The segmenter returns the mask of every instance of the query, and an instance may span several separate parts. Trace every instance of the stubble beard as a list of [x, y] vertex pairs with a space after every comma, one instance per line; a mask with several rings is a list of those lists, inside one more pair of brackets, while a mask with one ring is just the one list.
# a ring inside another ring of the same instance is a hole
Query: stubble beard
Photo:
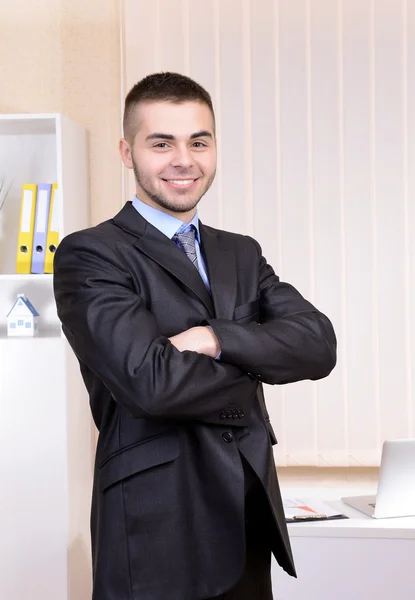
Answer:
[[132, 157], [133, 171], [137, 185], [141, 188], [150, 200], [159, 207], [165, 210], [176, 213], [185, 213], [194, 209], [212, 185], [215, 176], [215, 172], [213, 173], [204, 189], [199, 197], [195, 198], [187, 197], [181, 203], [179, 199], [171, 202], [167, 196], [159, 192], [159, 194], [150, 189], [150, 182], [140, 171]]

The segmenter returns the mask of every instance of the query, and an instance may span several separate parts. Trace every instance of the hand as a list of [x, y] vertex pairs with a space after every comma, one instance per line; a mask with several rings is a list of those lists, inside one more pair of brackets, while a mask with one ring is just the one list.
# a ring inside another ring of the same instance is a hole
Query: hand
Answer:
[[198, 326], [189, 329], [177, 335], [168, 338], [175, 348], [181, 352], [188, 350], [203, 354], [212, 358], [216, 358], [219, 354], [221, 350], [218, 339], [210, 327]]

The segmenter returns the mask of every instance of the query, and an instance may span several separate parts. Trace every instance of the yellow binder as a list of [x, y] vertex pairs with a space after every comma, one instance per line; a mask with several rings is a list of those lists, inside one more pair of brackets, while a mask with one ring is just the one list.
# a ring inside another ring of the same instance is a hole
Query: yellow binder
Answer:
[[60, 202], [58, 186], [55, 182], [52, 186], [50, 205], [49, 211], [48, 230], [46, 244], [46, 248], [44, 272], [47, 273], [53, 273], [53, 266], [54, 254], [59, 243], [60, 208]]
[[16, 261], [16, 272], [20, 274], [31, 274], [31, 266], [34, 231], [34, 225], [36, 206], [37, 184], [23, 184], [22, 189], [19, 226], [18, 243]]

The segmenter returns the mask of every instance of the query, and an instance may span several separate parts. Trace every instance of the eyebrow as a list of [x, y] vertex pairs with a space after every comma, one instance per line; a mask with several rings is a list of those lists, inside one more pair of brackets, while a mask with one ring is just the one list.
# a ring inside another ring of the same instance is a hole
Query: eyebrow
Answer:
[[[176, 139], [174, 135], [161, 133], [156, 132], [151, 134], [147, 136], [146, 141], [157, 139], [159, 139], [173, 141]], [[203, 130], [198, 132], [191, 134], [190, 138], [191, 140], [203, 137], [207, 137], [213, 139], [213, 138], [212, 134], [208, 131], [207, 130]]]
[[202, 130], [191, 135], [190, 138], [190, 139], [194, 139], [202, 137], [207, 137], [212, 139], [213, 136], [212, 135], [209, 131], [205, 130]]

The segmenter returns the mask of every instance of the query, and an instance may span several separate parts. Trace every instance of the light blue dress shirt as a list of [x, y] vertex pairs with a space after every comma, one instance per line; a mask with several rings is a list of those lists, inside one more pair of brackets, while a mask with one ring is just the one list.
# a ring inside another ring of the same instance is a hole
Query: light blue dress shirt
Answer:
[[[176, 234], [181, 227], [188, 225], [176, 218], [171, 215], [146, 204], [135, 197], [132, 203], [134, 207], [141, 215], [147, 221], [170, 239]], [[189, 224], [193, 224], [196, 230], [195, 235], [195, 246], [200, 275], [208, 290], [210, 291], [210, 284], [208, 278], [206, 264], [201, 253], [200, 244], [200, 238], [198, 212], [197, 212]]]

